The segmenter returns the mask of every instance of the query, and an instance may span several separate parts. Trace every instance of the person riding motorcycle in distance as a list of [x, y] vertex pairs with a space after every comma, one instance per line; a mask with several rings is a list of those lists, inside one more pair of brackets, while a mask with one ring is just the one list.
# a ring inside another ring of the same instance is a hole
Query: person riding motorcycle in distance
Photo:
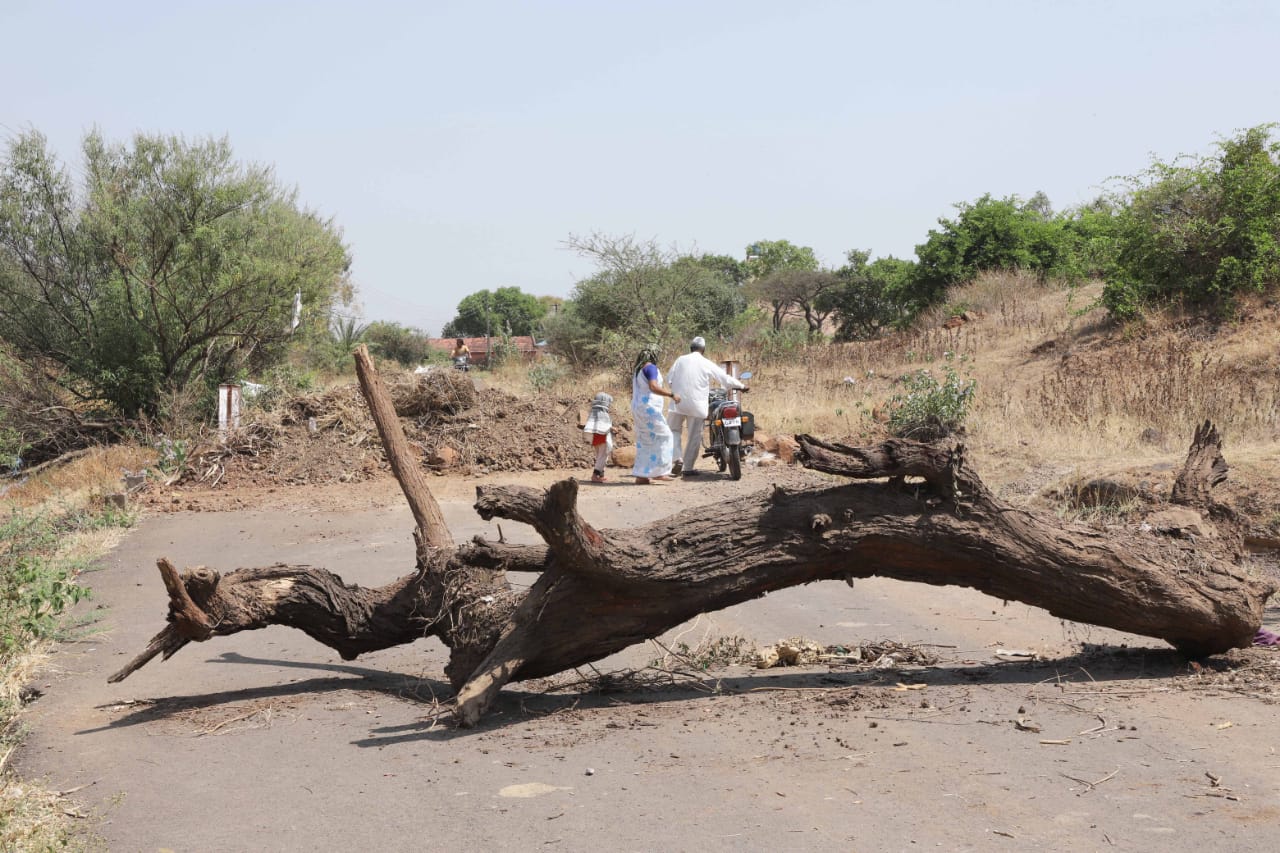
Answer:
[[470, 351], [463, 338], [457, 338], [455, 347], [449, 355], [455, 369], [465, 371], [469, 371], [470, 367]]
[[703, 424], [708, 414], [708, 400], [712, 379], [725, 389], [745, 389], [745, 385], [705, 356], [705, 339], [699, 336], [691, 341], [690, 352], [676, 359], [668, 373], [668, 382], [674, 392], [679, 395], [679, 401], [668, 414], [667, 420], [674, 437], [674, 462], [671, 474], [676, 476], [698, 474], [693, 468], [700, 456], [703, 434]]

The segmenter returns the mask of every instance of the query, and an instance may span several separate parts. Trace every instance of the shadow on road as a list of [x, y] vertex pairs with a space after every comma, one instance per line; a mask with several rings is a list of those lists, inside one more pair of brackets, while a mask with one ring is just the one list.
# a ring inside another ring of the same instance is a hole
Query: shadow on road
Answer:
[[[695, 681], [621, 690], [600, 689], [540, 691], [508, 687], [478, 727], [465, 730], [454, 725], [446, 708], [417, 726], [402, 726], [372, 730], [370, 737], [351, 742], [359, 747], [379, 747], [428, 740], [444, 741], [516, 725], [564, 711], [675, 703], [711, 696], [755, 694], [773, 691], [811, 691], [816, 694], [854, 689], [892, 687], [902, 684], [922, 684], [935, 687], [958, 686], [1024, 685], [1051, 682], [1076, 685], [1166, 678], [1187, 673], [1187, 660], [1174, 650], [1089, 645], [1074, 655], [1051, 660], [1024, 662], [996, 662], [974, 665], [951, 663], [926, 668], [897, 670], [759, 671], [741, 675], [708, 676]], [[1210, 669], [1230, 667], [1226, 661], [1213, 660], [1206, 665]]]
[[[104, 726], [75, 732], [85, 734], [160, 721], [180, 713], [232, 704], [295, 696], [317, 695], [342, 691], [367, 691], [425, 705], [451, 698], [454, 692], [447, 682], [410, 674], [346, 664], [290, 661], [246, 656], [229, 651], [208, 662], [216, 664], [258, 665], [329, 672], [335, 675], [266, 686], [160, 698], [151, 700]], [[99, 709], [118, 707], [116, 703], [111, 703]]]
[[[1075, 655], [1049, 660], [971, 664], [952, 662], [930, 667], [893, 670], [746, 670], [740, 667], [721, 675], [664, 684], [631, 683], [616, 674], [586, 680], [572, 687], [556, 686], [541, 691], [513, 686], [504, 690], [495, 706], [476, 729], [461, 729], [453, 723], [447, 701], [453, 694], [447, 682], [413, 675], [346, 664], [287, 661], [224, 653], [210, 663], [269, 666], [326, 672], [334, 675], [274, 685], [156, 699], [112, 721], [107, 726], [79, 731], [77, 735], [155, 722], [195, 709], [277, 698], [348, 691], [369, 691], [429, 708], [431, 715], [414, 723], [372, 729], [369, 737], [350, 742], [357, 747], [381, 747], [424, 741], [445, 741], [525, 723], [563, 711], [670, 704], [711, 696], [758, 694], [774, 691], [811, 691], [816, 695], [860, 688], [882, 688], [913, 684], [934, 687], [1016, 685], [1054, 683], [1080, 685], [1167, 678], [1187, 673], [1187, 660], [1174, 650], [1088, 645]], [[1207, 670], [1229, 670], [1230, 662], [1216, 657], [1200, 664]]]

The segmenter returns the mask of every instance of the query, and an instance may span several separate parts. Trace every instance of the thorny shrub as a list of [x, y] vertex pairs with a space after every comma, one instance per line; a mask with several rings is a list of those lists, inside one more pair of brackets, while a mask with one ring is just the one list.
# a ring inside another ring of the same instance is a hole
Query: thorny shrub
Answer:
[[963, 424], [976, 389], [976, 379], [962, 380], [949, 364], [944, 369], [944, 379], [940, 382], [927, 368], [905, 375], [900, 381], [903, 389], [890, 399], [888, 428], [893, 435], [924, 441], [931, 441], [956, 432]]

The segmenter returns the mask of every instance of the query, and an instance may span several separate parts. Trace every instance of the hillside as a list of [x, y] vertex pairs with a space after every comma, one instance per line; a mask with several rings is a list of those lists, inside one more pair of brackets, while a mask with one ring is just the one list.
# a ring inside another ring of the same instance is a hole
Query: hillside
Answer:
[[1100, 308], [1091, 308], [1102, 288], [1096, 283], [1073, 289], [1041, 284], [1029, 275], [988, 274], [950, 294], [948, 306], [923, 318], [914, 329], [872, 342], [809, 348], [790, 360], [773, 360], [757, 369], [750, 405], [764, 428], [867, 440], [883, 433], [884, 406], [899, 388], [901, 376], [926, 368], [939, 378], [947, 366], [978, 383], [964, 438], [987, 482], [1009, 500], [1044, 502], [1065, 513], [1082, 509], [1068, 500], [1074, 484], [1105, 478], [1131, 484], [1140, 496], [1124, 490], [1113, 503], [1086, 507], [1086, 514], [1122, 513], [1133, 499], [1162, 500], [1185, 453], [1196, 425], [1208, 417], [1223, 431], [1232, 472], [1222, 497], [1250, 516], [1259, 532], [1280, 533], [1280, 494], [1275, 485], [1280, 447], [1280, 304], [1273, 300], [1247, 304], [1229, 323], [1193, 318], [1156, 318], [1141, 327], [1111, 323]]

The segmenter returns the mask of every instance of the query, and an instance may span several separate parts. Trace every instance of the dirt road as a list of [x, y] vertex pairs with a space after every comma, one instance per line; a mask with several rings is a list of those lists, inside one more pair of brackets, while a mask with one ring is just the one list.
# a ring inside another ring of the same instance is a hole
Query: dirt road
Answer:
[[[283, 850], [861, 850], [1259, 850], [1274, 847], [1280, 823], [1280, 734], [1275, 709], [1278, 653], [1262, 653], [1234, 680], [1211, 669], [1197, 674], [1157, 642], [1069, 624], [971, 592], [881, 581], [799, 587], [702, 619], [667, 638], [693, 646], [704, 636], [739, 634], [762, 644], [798, 634], [831, 644], [880, 639], [936, 644], [940, 667], [902, 671], [728, 668], [688, 687], [604, 693], [546, 692], [543, 683], [513, 685], [478, 730], [459, 730], [434, 715], [433, 697], [449, 695], [441, 677], [445, 651], [433, 640], [345, 662], [299, 633], [277, 627], [192, 646], [114, 686], [105, 680], [159, 629], [167, 601], [153, 564], [157, 556], [224, 569], [282, 561], [322, 564], [354, 583], [379, 585], [412, 565], [411, 520], [391, 480], [345, 490], [299, 490], [260, 495], [257, 508], [148, 515], [90, 578], [102, 633], [62, 649], [28, 720], [33, 730], [19, 761], [22, 772], [63, 790], [87, 785], [70, 797], [111, 850], [236, 851]], [[581, 511], [597, 527], [630, 526], [767, 482], [762, 469], [737, 484], [712, 478], [649, 488], [621, 485], [582, 489]], [[446, 519], [458, 540], [497, 531], [470, 511], [469, 483], [437, 479]], [[646, 644], [606, 662], [607, 667], [642, 666], [662, 651]], [[1036, 651], [1041, 662], [1004, 662], [993, 655], [998, 646]], [[503, 522], [507, 539], [532, 539], [532, 533]], [[180, 506], [227, 505], [182, 497]]]

